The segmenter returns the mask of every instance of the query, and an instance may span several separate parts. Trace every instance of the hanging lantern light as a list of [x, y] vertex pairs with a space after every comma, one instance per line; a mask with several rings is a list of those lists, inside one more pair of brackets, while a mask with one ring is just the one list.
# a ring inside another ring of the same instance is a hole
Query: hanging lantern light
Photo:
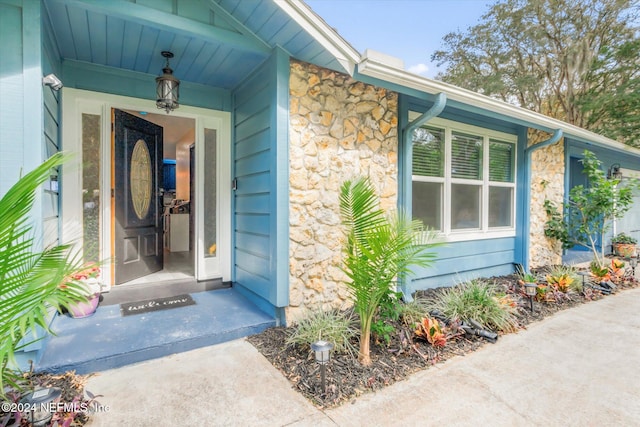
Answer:
[[173, 52], [165, 51], [160, 52], [165, 59], [166, 57], [166, 64], [163, 70], [163, 74], [156, 78], [157, 90], [156, 104], [159, 109], [165, 109], [167, 114], [171, 111], [179, 107], [179, 86], [180, 80], [173, 76], [173, 71], [169, 65], [169, 59], [174, 57]]

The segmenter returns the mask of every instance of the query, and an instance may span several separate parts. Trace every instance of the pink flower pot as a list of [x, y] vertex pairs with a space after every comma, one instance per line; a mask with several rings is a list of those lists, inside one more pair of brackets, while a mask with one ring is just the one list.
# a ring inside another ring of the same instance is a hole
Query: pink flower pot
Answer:
[[72, 318], [84, 318], [90, 316], [95, 313], [95, 311], [98, 305], [100, 294], [98, 293], [90, 297], [87, 302], [79, 302], [68, 307], [68, 311]]
[[86, 287], [86, 294], [88, 297], [88, 302], [80, 302], [72, 304], [68, 307], [68, 311], [71, 317], [76, 318], [83, 318], [93, 315], [98, 305], [101, 292], [101, 286], [99, 281], [95, 278], [88, 278], [81, 283]]

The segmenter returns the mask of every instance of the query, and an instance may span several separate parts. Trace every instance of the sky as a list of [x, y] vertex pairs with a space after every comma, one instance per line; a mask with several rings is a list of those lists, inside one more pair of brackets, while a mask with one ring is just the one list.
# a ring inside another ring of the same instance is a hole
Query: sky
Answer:
[[430, 58], [433, 52], [441, 48], [442, 39], [448, 33], [474, 26], [495, 1], [489, 0], [305, 0], [305, 2], [359, 52], [364, 53], [365, 49], [372, 49], [402, 59], [407, 70], [433, 79], [439, 70]]

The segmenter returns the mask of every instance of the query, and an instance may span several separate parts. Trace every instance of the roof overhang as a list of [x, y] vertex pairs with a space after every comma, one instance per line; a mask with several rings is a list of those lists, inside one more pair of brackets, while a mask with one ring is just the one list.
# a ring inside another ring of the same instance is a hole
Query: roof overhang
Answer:
[[334, 56], [348, 74], [353, 76], [356, 65], [360, 59], [360, 53], [355, 49], [306, 4], [302, 1], [298, 0], [274, 0], [274, 2], [302, 27], [306, 31], [313, 37], [328, 51]]
[[640, 150], [568, 123], [481, 94], [449, 84], [417, 75], [379, 60], [381, 57], [377, 55], [364, 55], [357, 65], [357, 72], [363, 75], [433, 95], [444, 93], [448, 100], [475, 107], [504, 117], [514, 119], [530, 127], [552, 133], [559, 129], [563, 132], [564, 136], [572, 139], [639, 155]]

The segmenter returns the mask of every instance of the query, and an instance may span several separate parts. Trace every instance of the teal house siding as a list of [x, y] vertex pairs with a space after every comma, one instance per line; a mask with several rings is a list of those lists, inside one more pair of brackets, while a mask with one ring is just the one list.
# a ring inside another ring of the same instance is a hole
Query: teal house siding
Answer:
[[[40, 2], [34, 1], [0, 0], [0, 42], [4, 47], [3, 55], [0, 66], [0, 169], [2, 176], [0, 183], [0, 194], [4, 194], [19, 176], [21, 170], [31, 170], [45, 158], [42, 143], [43, 122], [42, 118], [41, 61], [41, 29], [37, 24], [40, 20]], [[41, 201], [37, 200], [35, 209], [39, 211]]]
[[[0, 62], [0, 197], [17, 181], [21, 173], [32, 170], [44, 160], [46, 155], [46, 148], [43, 142], [43, 123], [42, 56], [42, 29], [40, 25], [41, 19], [41, 6], [40, 1], [0, 0], [0, 42], [3, 46], [3, 56]], [[36, 199], [31, 213], [35, 236], [41, 236], [43, 228], [43, 198], [41, 192]], [[36, 239], [39, 245], [45, 243], [40, 239]]]
[[508, 274], [514, 272], [515, 252], [515, 238], [501, 238], [495, 239], [477, 240], [451, 243], [437, 250], [437, 260], [431, 268], [414, 270], [414, 275], [409, 284], [409, 291], [413, 292], [417, 290], [442, 286], [448, 286], [478, 277], [489, 277]]
[[[43, 89], [43, 116], [44, 130], [43, 139], [45, 156], [50, 157], [61, 149], [60, 132], [60, 109], [61, 93], [46, 85]], [[47, 246], [59, 243], [59, 215], [60, 211], [59, 206], [60, 201], [58, 180], [45, 187], [43, 198], [43, 214], [44, 242]], [[62, 76], [62, 65], [47, 12], [43, 9], [42, 18], [42, 74], [45, 76], [52, 73], [58, 76]]]
[[284, 316], [281, 309], [288, 304], [288, 262], [282, 262], [288, 260], [288, 171], [287, 155], [288, 57], [277, 49], [270, 58], [233, 92], [234, 142], [232, 158], [236, 189], [233, 196], [234, 206], [233, 280], [236, 286], [265, 310], [282, 320]]

